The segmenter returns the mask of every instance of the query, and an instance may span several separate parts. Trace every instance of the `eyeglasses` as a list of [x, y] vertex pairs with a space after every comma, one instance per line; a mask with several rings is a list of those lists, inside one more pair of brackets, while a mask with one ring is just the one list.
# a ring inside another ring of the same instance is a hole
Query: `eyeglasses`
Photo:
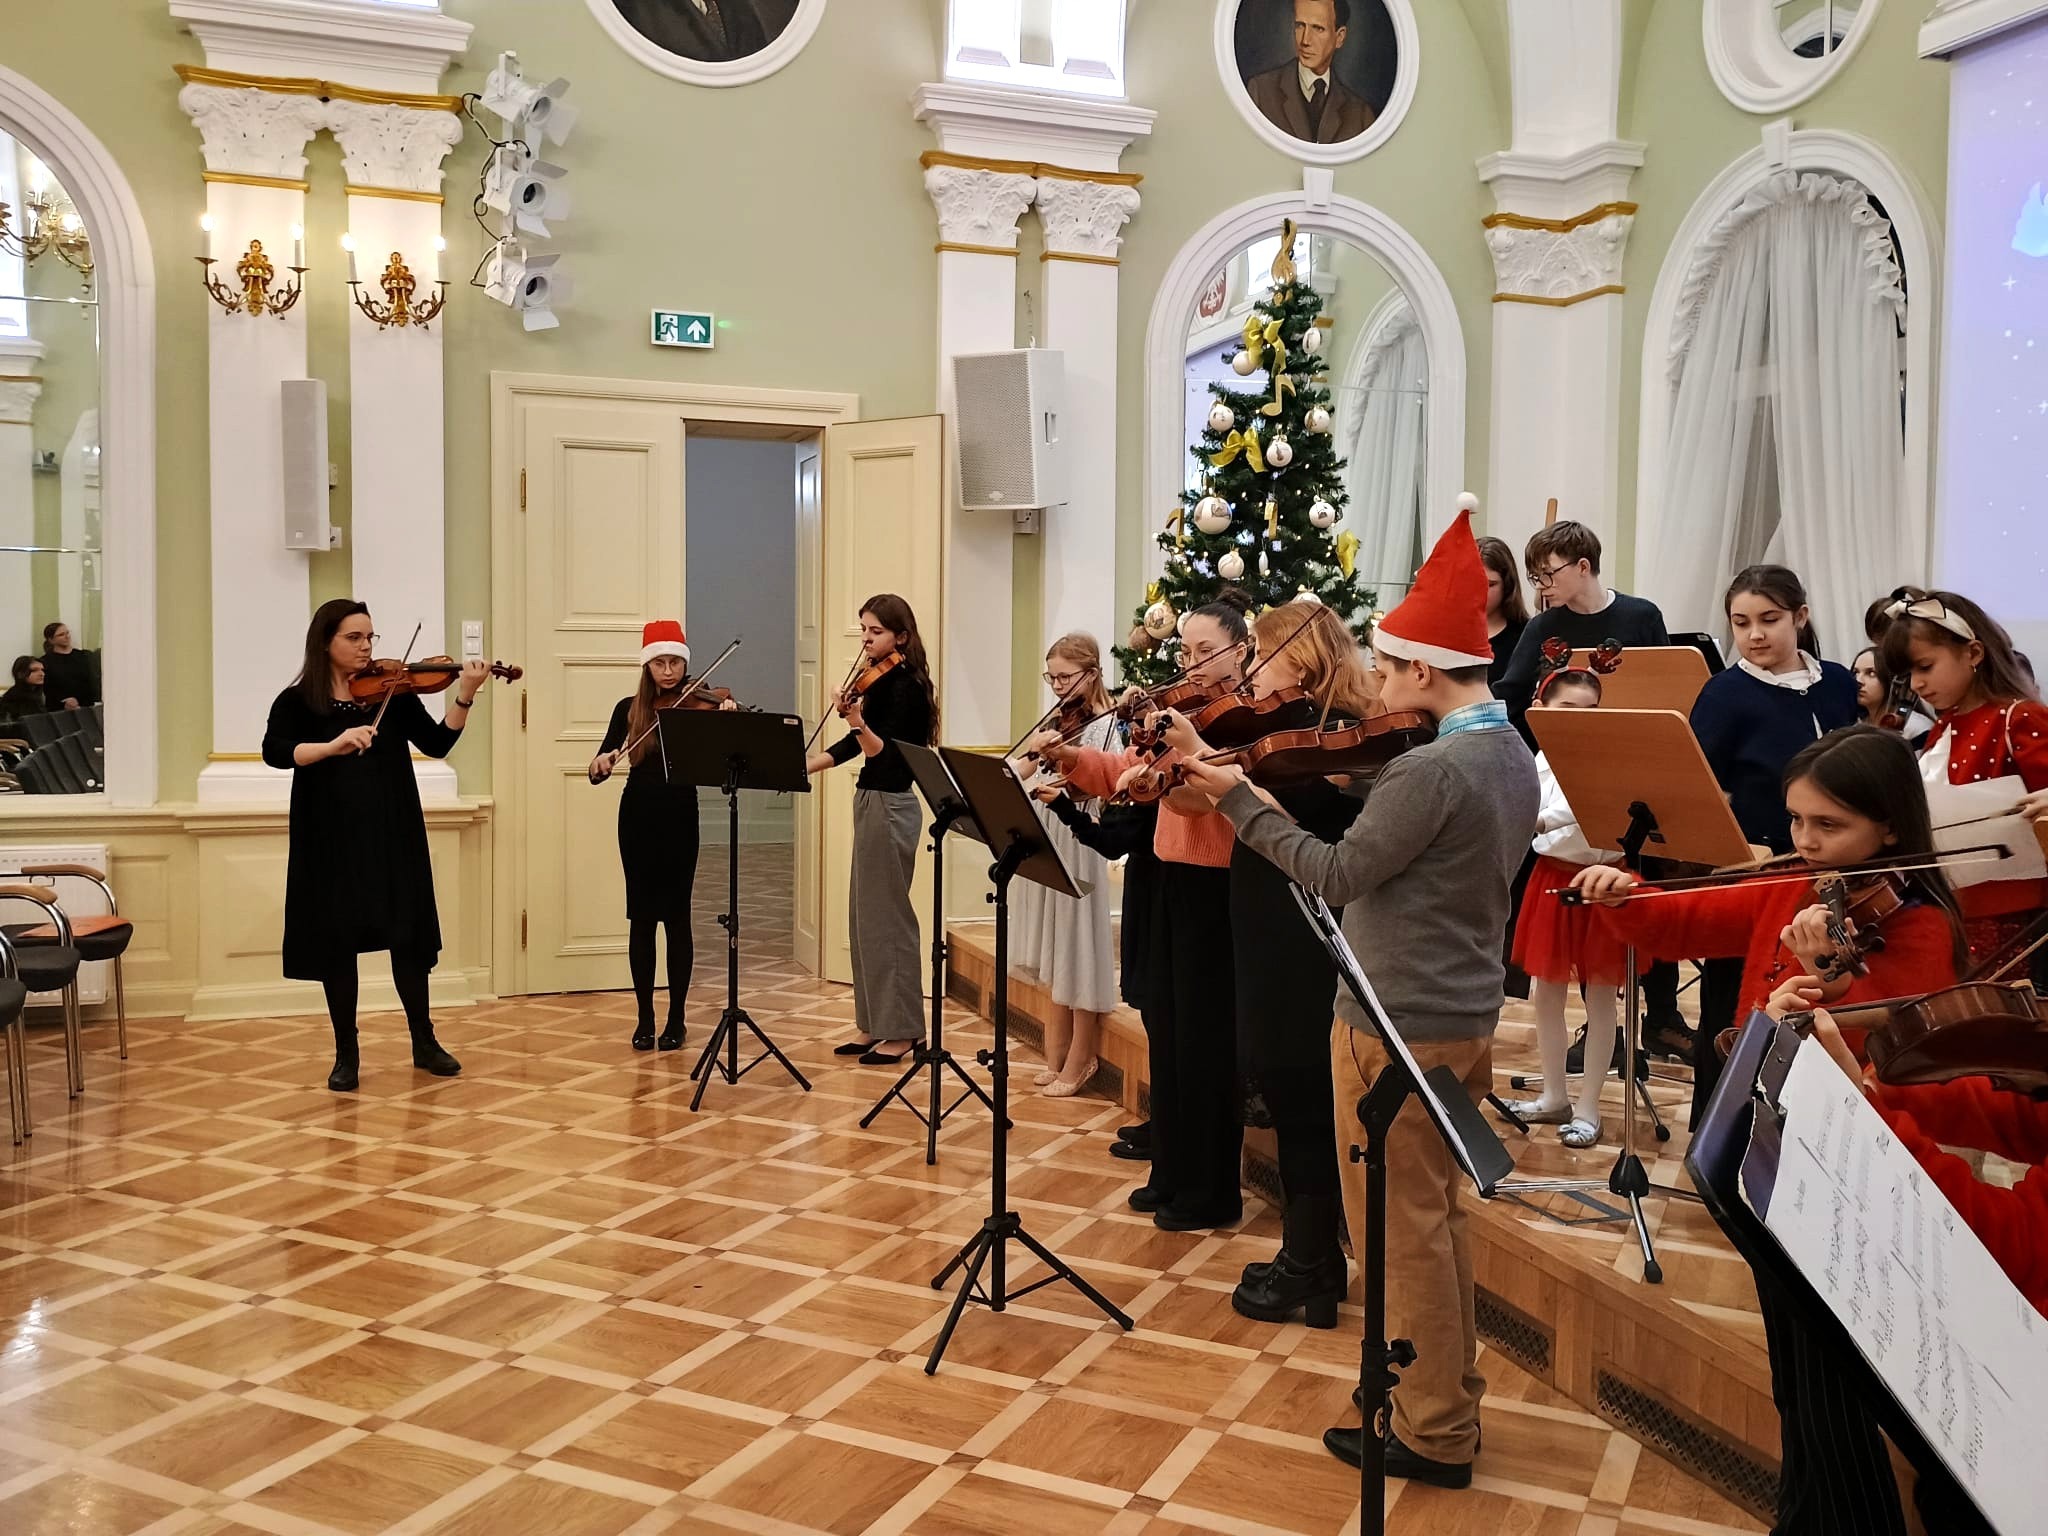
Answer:
[[1530, 573], [1532, 584], [1540, 590], [1548, 590], [1552, 585], [1556, 576], [1562, 572], [1576, 565], [1576, 561], [1563, 562], [1544, 571]]
[[1059, 674], [1046, 672], [1041, 674], [1043, 681], [1054, 690], [1063, 694], [1077, 686], [1089, 673]]
[[354, 644], [365, 643], [373, 645], [382, 638], [380, 634], [371, 633], [366, 636], [358, 633], [343, 633], [337, 637], [344, 642]]

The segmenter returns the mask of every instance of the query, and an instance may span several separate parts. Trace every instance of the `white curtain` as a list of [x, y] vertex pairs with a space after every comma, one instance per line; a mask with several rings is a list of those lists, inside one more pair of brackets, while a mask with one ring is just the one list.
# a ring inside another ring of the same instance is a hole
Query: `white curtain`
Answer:
[[1844, 662], [1862, 642], [1861, 616], [1871, 597], [1923, 572], [1898, 567], [1906, 543], [1898, 334], [1905, 298], [1886, 223], [1853, 180], [1789, 171], [1773, 178], [1729, 212], [1704, 244], [1687, 281], [1670, 365], [1675, 388], [1658, 532], [1647, 553], [1644, 588], [1659, 599], [1672, 629], [1725, 630], [1720, 598], [1735, 569], [1761, 560], [1781, 561], [1803, 577], [1825, 652]]
[[1368, 341], [1357, 400], [1358, 427], [1346, 471], [1348, 502], [1346, 521], [1360, 541], [1355, 570], [1359, 584], [1377, 589], [1382, 607], [1391, 607], [1411, 584], [1418, 561], [1428, 370], [1425, 342], [1412, 310], [1404, 302], [1385, 319]]

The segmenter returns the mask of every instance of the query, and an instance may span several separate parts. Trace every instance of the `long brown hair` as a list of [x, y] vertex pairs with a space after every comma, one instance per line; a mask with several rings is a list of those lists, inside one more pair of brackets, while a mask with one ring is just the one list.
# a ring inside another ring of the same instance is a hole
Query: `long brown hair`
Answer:
[[906, 600], [894, 593], [882, 593], [869, 598], [858, 609], [859, 616], [871, 616], [899, 637], [898, 648], [903, 657], [905, 667], [920, 685], [927, 700], [930, 726], [926, 745], [938, 742], [940, 727], [940, 707], [931, 676], [926, 649], [919, 633], [914, 613]]
[[[632, 746], [627, 758], [630, 765], [637, 766], [656, 745], [656, 735], [649, 730], [655, 719], [657, 702], [663, 692], [655, 682], [650, 664], [642, 664], [635, 695], [629, 708], [626, 741]], [[677, 687], [678, 692], [689, 677], [687, 661]]]
[[314, 713], [325, 717], [333, 711], [332, 666], [328, 650], [344, 620], [357, 614], [370, 615], [366, 605], [353, 598], [335, 598], [324, 602], [312, 615], [306, 636], [302, 666], [292, 685]]
[[1111, 708], [1111, 698], [1102, 672], [1100, 644], [1095, 637], [1083, 632], [1069, 632], [1055, 640], [1046, 652], [1047, 662], [1057, 656], [1087, 670], [1090, 675], [1077, 691], [1089, 712], [1093, 714], [1106, 714]]
[[[2007, 704], [2019, 700], [2038, 700], [2037, 685], [2020, 662], [2008, 633], [1977, 604], [1955, 593], [1933, 590], [1921, 595], [1938, 603], [1969, 626], [1984, 651], [1976, 670], [1979, 685], [1989, 702]], [[1970, 642], [1932, 620], [1904, 613], [1887, 627], [1882, 642], [1883, 666], [1897, 675], [1911, 672], [1910, 642], [1915, 639], [1960, 650]]]
[[1500, 578], [1502, 594], [1500, 615], [1508, 625], [1525, 625], [1530, 617], [1522, 587], [1522, 578], [1510, 546], [1502, 539], [1492, 536], [1481, 536], [1476, 541], [1482, 565]]
[[1331, 609], [1303, 598], [1267, 609], [1251, 622], [1261, 660], [1283, 650], [1299, 671], [1303, 690], [1333, 714], [1362, 720], [1380, 712], [1377, 692], [1354, 637]]
[[[1827, 796], [1870, 820], [1887, 825], [1894, 840], [1891, 852], [1914, 859], [1931, 858], [1935, 851], [1929, 807], [1913, 751], [1898, 734], [1861, 723], [1831, 731], [1793, 756], [1783, 773], [1783, 787], [1808, 778]], [[1949, 920], [1954, 962], [1959, 977], [1968, 969], [1968, 954], [1960, 909], [1949, 879], [1939, 867], [1909, 872], [1905, 877], [1927, 903], [1940, 909]]]

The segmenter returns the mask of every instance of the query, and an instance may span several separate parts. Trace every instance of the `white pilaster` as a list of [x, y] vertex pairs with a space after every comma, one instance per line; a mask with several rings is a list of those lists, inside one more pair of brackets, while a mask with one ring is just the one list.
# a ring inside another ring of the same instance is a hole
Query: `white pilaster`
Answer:
[[1041, 640], [1046, 643], [1075, 629], [1091, 633], [1107, 647], [1118, 638], [1116, 589], [1118, 253], [1122, 228], [1138, 211], [1137, 177], [1100, 173], [1051, 173], [1047, 167], [1037, 181], [1037, 204], [1044, 235], [1043, 282], [1044, 343], [1065, 353], [1066, 401], [1063, 435], [1067, 448], [1068, 503], [1044, 512]]
[[41, 648], [33, 623], [32, 590], [33, 556], [15, 551], [35, 544], [35, 512], [33, 412], [42, 387], [35, 369], [43, 350], [26, 339], [0, 343], [0, 651], [8, 664], [16, 654], [36, 654]]

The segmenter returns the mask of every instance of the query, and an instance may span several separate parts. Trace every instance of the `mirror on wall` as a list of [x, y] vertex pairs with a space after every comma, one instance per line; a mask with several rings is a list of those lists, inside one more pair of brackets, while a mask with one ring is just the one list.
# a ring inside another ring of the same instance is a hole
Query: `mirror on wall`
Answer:
[[1772, 12], [1775, 29], [1787, 50], [1797, 57], [1807, 59], [1825, 59], [1842, 46], [1855, 22], [1859, 10], [1868, 0], [1766, 0]]
[[81, 794], [102, 790], [105, 729], [102, 688], [99, 308], [92, 273], [90, 233], [61, 183], [27, 148], [0, 129], [0, 456], [0, 668], [0, 794]]
[[[1408, 299], [1387, 269], [1364, 248], [1340, 237], [1308, 233], [1295, 238], [1296, 273], [1323, 299], [1322, 312], [1330, 321], [1324, 352], [1337, 452], [1343, 460], [1347, 502], [1341, 523], [1359, 539], [1355, 578], [1387, 608], [1405, 593], [1422, 558], [1429, 366], [1423, 337]], [[1184, 434], [1190, 450], [1200, 445], [1212, 401], [1210, 383], [1242, 388], [1228, 361], [1240, 348], [1248, 311], [1267, 288], [1280, 237], [1276, 234], [1249, 242], [1225, 262], [1199, 296], [1187, 333], [1184, 385]], [[1187, 461], [1190, 489], [1201, 483], [1192, 453]]]

